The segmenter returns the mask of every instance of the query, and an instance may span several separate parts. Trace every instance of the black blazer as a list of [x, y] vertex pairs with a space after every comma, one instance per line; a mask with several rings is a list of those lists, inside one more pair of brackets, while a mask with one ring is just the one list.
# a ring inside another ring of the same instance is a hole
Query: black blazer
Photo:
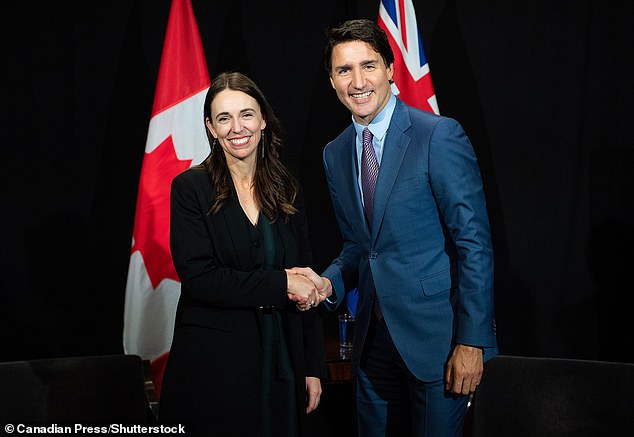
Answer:
[[[248, 229], [249, 223], [235, 195], [214, 215], [209, 213], [215, 194], [208, 175], [201, 166], [186, 170], [174, 179], [171, 192], [170, 245], [175, 266], [182, 284], [172, 345], [161, 394], [160, 422], [185, 424], [188, 435], [258, 436], [260, 432], [261, 343], [259, 318], [263, 307], [275, 306], [282, 308], [283, 325], [296, 378], [296, 396], [301, 428], [306, 406], [305, 376], [326, 377], [323, 341], [323, 327], [317, 310], [299, 312], [287, 297], [287, 284], [285, 271], [263, 270], [261, 243]], [[285, 267], [310, 266], [312, 261], [305, 217], [300, 199], [295, 206], [300, 210], [287, 221], [278, 218], [272, 228], [278, 232], [283, 248], [276, 263]]]

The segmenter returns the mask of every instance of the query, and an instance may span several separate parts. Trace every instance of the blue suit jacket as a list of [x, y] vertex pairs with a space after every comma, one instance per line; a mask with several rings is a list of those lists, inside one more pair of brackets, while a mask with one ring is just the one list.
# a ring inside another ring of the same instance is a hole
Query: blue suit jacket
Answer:
[[453, 346], [458, 343], [484, 348], [486, 361], [497, 353], [493, 307], [493, 258], [489, 225], [480, 173], [474, 151], [464, 131], [456, 121], [412, 108], [398, 100], [386, 136], [384, 150], [375, 192], [374, 214], [371, 231], [365, 220], [357, 181], [357, 159], [355, 149], [355, 131], [352, 125], [326, 147], [323, 154], [325, 170], [335, 213], [344, 243], [340, 256], [322, 273], [332, 281], [338, 301], [342, 301], [346, 290], [359, 286], [359, 297], [353, 357], [355, 370], [358, 364], [372, 310], [373, 293], [377, 295], [389, 332], [406, 365], [417, 378], [427, 380], [442, 378], [445, 364]]

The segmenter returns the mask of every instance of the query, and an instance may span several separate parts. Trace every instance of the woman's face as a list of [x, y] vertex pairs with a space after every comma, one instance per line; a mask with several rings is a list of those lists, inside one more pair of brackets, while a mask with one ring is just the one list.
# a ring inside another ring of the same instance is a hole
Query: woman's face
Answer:
[[211, 133], [218, 141], [224, 152], [229, 165], [237, 160], [255, 160], [257, 149], [261, 136], [261, 132], [267, 125], [262, 115], [260, 107], [256, 100], [244, 92], [226, 89], [217, 94], [211, 103], [211, 119], [206, 119], [206, 125]]

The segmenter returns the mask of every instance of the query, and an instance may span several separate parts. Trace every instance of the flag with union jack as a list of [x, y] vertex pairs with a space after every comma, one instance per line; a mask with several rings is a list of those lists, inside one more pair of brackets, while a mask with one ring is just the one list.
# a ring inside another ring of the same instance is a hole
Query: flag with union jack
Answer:
[[425, 56], [418, 29], [414, 6], [411, 0], [381, 0], [377, 23], [387, 34], [389, 42], [395, 57], [392, 90], [402, 100], [409, 105], [420, 109], [439, 114], [439, 110], [434, 91], [429, 66]]

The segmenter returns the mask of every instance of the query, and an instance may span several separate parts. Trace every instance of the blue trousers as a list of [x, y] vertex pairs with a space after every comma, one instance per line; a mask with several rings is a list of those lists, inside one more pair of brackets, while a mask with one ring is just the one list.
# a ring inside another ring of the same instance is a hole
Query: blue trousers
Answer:
[[368, 332], [356, 378], [355, 393], [358, 437], [461, 437], [467, 408], [468, 396], [452, 396], [445, 391], [443, 379], [431, 381], [420, 381], [407, 368], [396, 348], [387, 329], [384, 319], [378, 320], [373, 316]]

